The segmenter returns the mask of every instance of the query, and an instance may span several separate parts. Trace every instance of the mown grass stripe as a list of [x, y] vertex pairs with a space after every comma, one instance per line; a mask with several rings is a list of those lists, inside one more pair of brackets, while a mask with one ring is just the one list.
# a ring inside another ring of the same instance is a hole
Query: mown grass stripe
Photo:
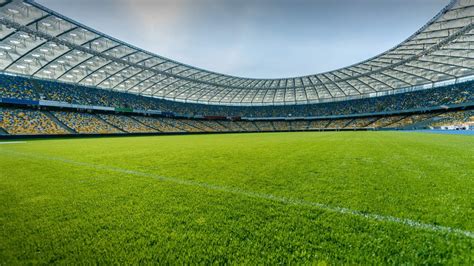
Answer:
[[16, 142], [14, 141], [12, 142], [0, 142], [0, 145], [16, 144], [23, 144], [27, 142], [23, 141], [16, 141]]
[[2, 149], [2, 153], [8, 153], [14, 155], [44, 160], [60, 162], [74, 165], [86, 167], [98, 170], [110, 171], [119, 173], [151, 178], [162, 181], [171, 182], [182, 185], [193, 186], [221, 192], [230, 193], [237, 195], [267, 200], [296, 206], [313, 207], [324, 210], [337, 213], [356, 216], [375, 221], [387, 222], [405, 225], [415, 229], [424, 230], [441, 233], [449, 233], [464, 236], [470, 238], [474, 238], [474, 232], [451, 227], [424, 223], [409, 219], [370, 213], [365, 213], [360, 211], [342, 207], [336, 207], [320, 203], [283, 197], [277, 196], [270, 194], [261, 193], [243, 190], [238, 188], [233, 188], [201, 182], [168, 177], [144, 172], [109, 166], [90, 163], [71, 160], [59, 157], [37, 154], [20, 152]]

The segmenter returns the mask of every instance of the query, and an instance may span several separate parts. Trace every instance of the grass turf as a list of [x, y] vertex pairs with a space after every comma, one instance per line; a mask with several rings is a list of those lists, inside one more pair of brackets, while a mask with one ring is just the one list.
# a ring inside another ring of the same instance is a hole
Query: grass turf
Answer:
[[334, 208], [341, 207], [363, 213], [407, 219], [435, 226], [443, 226], [470, 232], [474, 232], [474, 138], [469, 136], [455, 136], [413, 133], [379, 132], [293, 133], [135, 137], [85, 139], [31, 140], [24, 144], [0, 145], [0, 263], [5, 264], [30, 263], [142, 263], [146, 262], [239, 263], [383, 263], [474, 264], [474, 238], [465, 235], [421, 228], [387, 220], [379, 220], [304, 203], [315, 203]]

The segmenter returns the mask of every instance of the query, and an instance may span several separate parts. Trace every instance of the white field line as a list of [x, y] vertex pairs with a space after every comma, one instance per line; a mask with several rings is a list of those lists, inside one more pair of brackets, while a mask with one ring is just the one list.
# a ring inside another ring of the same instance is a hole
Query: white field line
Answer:
[[17, 142], [13, 141], [15, 142], [0, 142], [0, 145], [16, 144], [22, 144], [27, 142], [24, 141], [15, 141]]
[[268, 200], [296, 206], [312, 207], [332, 212], [364, 218], [369, 220], [394, 223], [404, 225], [412, 228], [440, 233], [449, 233], [464, 236], [470, 238], [474, 238], [474, 232], [451, 227], [431, 224], [420, 222], [414, 220], [386, 215], [367, 213], [342, 207], [336, 207], [320, 203], [283, 197], [262, 193], [248, 191], [240, 189], [210, 184], [203, 182], [194, 181], [168, 177], [132, 170], [103, 165], [89, 163], [70, 160], [65, 158], [26, 153], [2, 150], [1, 152], [13, 154], [20, 156], [34, 158], [44, 160], [60, 162], [73, 165], [82, 166], [98, 170], [102, 170], [156, 179], [162, 181], [170, 182], [178, 184], [203, 188], [220, 192], [224, 192], [242, 196]]

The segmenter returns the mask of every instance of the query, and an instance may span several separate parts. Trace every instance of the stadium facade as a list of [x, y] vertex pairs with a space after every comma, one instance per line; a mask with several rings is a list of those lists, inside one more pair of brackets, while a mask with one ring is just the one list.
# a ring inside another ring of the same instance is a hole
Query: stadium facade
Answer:
[[[388, 51], [362, 62], [343, 68], [313, 75], [278, 79], [261, 79], [237, 77], [208, 71], [177, 62], [138, 48], [94, 30], [32, 1], [0, 1], [0, 54], [2, 122], [0, 126], [0, 134], [43, 134], [169, 132], [323, 130], [401, 128], [436, 125], [441, 121], [469, 122], [474, 104], [473, 92], [474, 66], [474, 0], [453, 0], [424, 26], [403, 42]], [[35, 120], [44, 121], [30, 129], [28, 125], [18, 126]], [[97, 128], [78, 130], [93, 122], [97, 124]]]

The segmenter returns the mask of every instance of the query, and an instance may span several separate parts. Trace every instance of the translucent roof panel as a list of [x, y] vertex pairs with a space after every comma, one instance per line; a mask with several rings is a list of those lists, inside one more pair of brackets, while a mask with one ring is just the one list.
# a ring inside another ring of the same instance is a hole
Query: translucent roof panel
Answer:
[[407, 39], [388, 51], [362, 62], [340, 69], [307, 76], [272, 79], [259, 79], [240, 77], [216, 73], [181, 63], [138, 48], [90, 28], [51, 10], [33, 1], [10, 1], [0, 0], [0, 71], [94, 87], [110, 90], [134, 93], [176, 101], [220, 105], [286, 105], [325, 102], [353, 98], [360, 98], [403, 90], [419, 86], [428, 87], [440, 81], [462, 80], [474, 74], [474, 0], [453, 0], [424, 26]]

